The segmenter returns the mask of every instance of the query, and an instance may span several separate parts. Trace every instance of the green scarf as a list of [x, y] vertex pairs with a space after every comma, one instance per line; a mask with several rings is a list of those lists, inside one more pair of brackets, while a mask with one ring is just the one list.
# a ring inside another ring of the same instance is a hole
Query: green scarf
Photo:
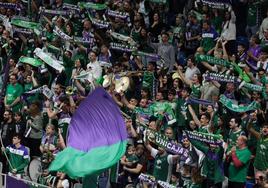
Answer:
[[205, 62], [211, 63], [209, 64], [220, 65], [226, 67], [231, 67], [231, 63], [223, 59], [221, 59], [214, 57], [206, 55], [197, 54], [195, 57], [196, 59], [196, 61], [200, 62], [204, 61]]
[[223, 141], [222, 136], [220, 135], [212, 134], [208, 133], [204, 133], [195, 131], [184, 131], [184, 132], [187, 136], [190, 139], [195, 140], [209, 144], [220, 145], [222, 145]]
[[159, 3], [166, 4], [167, 2], [167, 0], [148, 0], [151, 2], [155, 3]]
[[260, 109], [260, 105], [255, 101], [254, 101], [248, 105], [246, 106], [245, 106], [234, 104], [232, 100], [228, 99], [225, 95], [221, 95], [220, 98], [220, 102], [226, 107], [230, 110], [232, 111], [242, 113], [240, 112], [245, 112], [258, 109], [259, 107]]
[[243, 87], [249, 90], [253, 91], [262, 92], [264, 89], [264, 87], [260, 85], [250, 84], [252, 83], [246, 83], [246, 81], [243, 85]]
[[35, 67], [38, 67], [42, 65], [43, 64], [42, 61], [39, 60], [34, 58], [28, 57], [20, 57], [19, 60], [19, 62], [24, 63], [26, 63]]
[[11, 24], [16, 26], [29, 29], [34, 29], [32, 30], [37, 29], [38, 29], [40, 25], [40, 24], [35, 22], [31, 22], [19, 19], [12, 19], [11, 22]]
[[100, 4], [89, 2], [79, 2], [78, 5], [80, 8], [90, 9], [99, 10], [103, 10], [107, 9], [107, 5], [105, 4]]

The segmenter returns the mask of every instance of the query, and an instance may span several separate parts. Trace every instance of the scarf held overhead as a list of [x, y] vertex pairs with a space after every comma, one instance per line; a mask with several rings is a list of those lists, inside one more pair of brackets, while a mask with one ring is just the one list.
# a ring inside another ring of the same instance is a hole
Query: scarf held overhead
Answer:
[[195, 131], [184, 131], [184, 132], [187, 136], [190, 140], [191, 139], [203, 142], [209, 144], [218, 145], [222, 145], [223, 141], [222, 137], [221, 135], [217, 135], [208, 133], [203, 133]]
[[234, 102], [226, 97], [225, 95], [221, 95], [220, 98], [220, 102], [226, 107], [230, 110], [236, 112], [240, 112], [238, 113], [245, 112], [255, 110], [256, 110], [261, 106], [255, 101], [254, 101], [248, 105], [246, 106], [234, 104]]

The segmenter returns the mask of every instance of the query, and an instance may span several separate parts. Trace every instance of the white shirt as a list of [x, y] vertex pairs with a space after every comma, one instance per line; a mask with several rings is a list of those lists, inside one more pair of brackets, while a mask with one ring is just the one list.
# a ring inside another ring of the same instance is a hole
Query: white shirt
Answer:
[[224, 24], [223, 29], [221, 35], [222, 38], [229, 41], [230, 40], [236, 40], [236, 27], [235, 23], [236, 21], [236, 17], [233, 11], [231, 13], [231, 19]]
[[189, 80], [192, 80], [193, 75], [196, 74], [200, 74], [200, 73], [199, 69], [195, 66], [193, 68], [187, 67], [185, 73], [185, 78]]
[[92, 73], [94, 79], [99, 79], [102, 75], [102, 68], [99, 62], [97, 61], [93, 62], [91, 62], [87, 64], [87, 67], [88, 71]]

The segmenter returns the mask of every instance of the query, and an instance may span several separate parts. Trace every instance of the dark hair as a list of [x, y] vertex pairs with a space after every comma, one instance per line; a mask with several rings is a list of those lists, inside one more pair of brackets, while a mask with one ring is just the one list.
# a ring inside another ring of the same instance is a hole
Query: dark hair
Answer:
[[211, 26], [211, 22], [207, 20], [205, 20], [204, 22], [203, 20], [203, 25], [205, 23], [210, 26]]
[[202, 114], [206, 117], [206, 120], [207, 118], [209, 122], [211, 118], [210, 114], [206, 112], [207, 113]]
[[239, 126], [241, 122], [241, 118], [237, 117], [231, 117], [230, 120], [233, 119], [234, 119], [236, 124], [238, 124], [238, 126]]
[[18, 133], [14, 133], [13, 136], [13, 138], [16, 137], [21, 140], [22, 140], [22, 135]]

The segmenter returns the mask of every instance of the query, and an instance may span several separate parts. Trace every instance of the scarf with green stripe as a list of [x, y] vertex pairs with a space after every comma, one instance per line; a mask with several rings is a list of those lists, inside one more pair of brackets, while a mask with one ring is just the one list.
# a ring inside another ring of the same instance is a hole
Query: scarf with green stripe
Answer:
[[227, 108], [232, 111], [241, 113], [244, 112], [255, 110], [259, 109], [260, 108], [260, 104], [255, 101], [254, 101], [248, 105], [246, 106], [234, 104], [234, 102], [226, 97], [225, 95], [221, 95], [220, 98], [220, 102]]
[[207, 55], [205, 55], [197, 54], [195, 57], [196, 61], [199, 62], [203, 62], [201, 61], [207, 62], [211, 64], [218, 65], [226, 67], [231, 67], [231, 63], [223, 59], [221, 59]]

